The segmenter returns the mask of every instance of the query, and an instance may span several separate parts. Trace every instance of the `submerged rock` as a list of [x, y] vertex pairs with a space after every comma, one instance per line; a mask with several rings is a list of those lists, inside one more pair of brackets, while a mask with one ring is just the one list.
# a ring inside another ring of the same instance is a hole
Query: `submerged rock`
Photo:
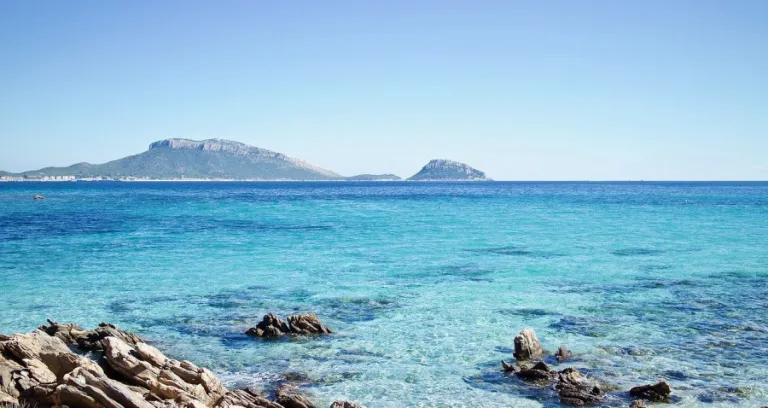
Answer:
[[671, 393], [671, 389], [668, 383], [664, 381], [658, 383], [653, 385], [645, 385], [632, 388], [629, 392], [630, 396], [637, 398], [646, 399], [655, 402], [664, 402], [668, 401], [669, 396]]
[[525, 381], [533, 382], [540, 385], [543, 383], [557, 391], [557, 395], [561, 404], [573, 406], [584, 406], [600, 404], [605, 400], [605, 392], [595, 383], [590, 381], [580, 372], [572, 368], [567, 368], [558, 372], [553, 371], [543, 362], [539, 362], [532, 366], [522, 366], [519, 364], [508, 364], [502, 360], [502, 366], [505, 372], [511, 372], [521, 379]]
[[248, 389], [241, 390], [228, 391], [216, 404], [214, 408], [284, 408], [279, 404], [268, 400], [256, 392]]
[[516, 370], [516, 375], [522, 379], [529, 381], [549, 381], [556, 374], [550, 370], [550, 368], [543, 362], [539, 362], [531, 367], [524, 367], [517, 371]]
[[276, 391], [276, 396], [275, 401], [285, 408], [316, 408], [316, 406], [303, 395], [299, 391], [297, 387], [289, 384], [282, 384]]
[[70, 323], [58, 323], [48, 319], [49, 326], [43, 325], [38, 329], [45, 331], [49, 335], [59, 338], [68, 344], [77, 344], [79, 348], [84, 350], [99, 351], [104, 350], [105, 346], [103, 340], [107, 337], [116, 337], [133, 346], [144, 341], [134, 333], [123, 331], [113, 324], [105, 323], [100, 323], [96, 329], [92, 330], [85, 330], [74, 324]]
[[572, 357], [572, 353], [567, 349], [565, 345], [561, 345], [555, 353], [554, 356], [557, 360], [559, 362], [563, 362], [571, 358]]
[[263, 317], [262, 321], [257, 326], [247, 330], [246, 334], [251, 336], [271, 338], [280, 337], [287, 335], [311, 335], [332, 334], [331, 330], [322, 324], [314, 313], [287, 316], [287, 322], [271, 312]]
[[365, 407], [359, 404], [347, 401], [335, 401], [331, 404], [330, 408], [365, 408]]
[[604, 401], [605, 394], [599, 386], [588, 381], [585, 376], [578, 371], [572, 368], [568, 368], [559, 372], [556, 386], [555, 387], [558, 392], [558, 397], [560, 402], [565, 405], [576, 406], [582, 406], [595, 405]]
[[543, 354], [543, 350], [539, 341], [533, 329], [527, 328], [521, 331], [514, 339], [514, 357], [519, 361], [535, 359], [539, 357]]

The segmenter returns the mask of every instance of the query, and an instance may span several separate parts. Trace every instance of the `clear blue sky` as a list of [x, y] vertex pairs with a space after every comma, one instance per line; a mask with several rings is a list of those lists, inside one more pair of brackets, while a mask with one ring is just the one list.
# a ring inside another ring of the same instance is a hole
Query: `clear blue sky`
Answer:
[[0, 2], [0, 169], [16, 171], [83, 161], [98, 163], [145, 151], [151, 141], [172, 137], [232, 139], [295, 156], [346, 175], [390, 172], [409, 177], [431, 158], [447, 158], [466, 162], [501, 180], [626, 179], [768, 179], [768, 1], [759, 0], [454, 1], [446, 0], [330, 1], [8, 1]]

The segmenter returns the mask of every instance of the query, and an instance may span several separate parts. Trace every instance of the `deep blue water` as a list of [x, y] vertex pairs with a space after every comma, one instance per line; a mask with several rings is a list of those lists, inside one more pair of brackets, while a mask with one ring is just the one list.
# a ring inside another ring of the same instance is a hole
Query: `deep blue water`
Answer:
[[[547, 349], [566, 343], [579, 357], [569, 364], [622, 390], [664, 378], [672, 384], [675, 406], [735, 407], [768, 405], [768, 183], [330, 183], [98, 183], [0, 183], [0, 332], [30, 331], [49, 318], [92, 326], [106, 320], [142, 334], [170, 356], [187, 359], [212, 368], [232, 386], [253, 385], [265, 387], [286, 372], [303, 372], [312, 383], [307, 392], [323, 407], [336, 398], [351, 398], [372, 407], [556, 406], [551, 394], [500, 374], [499, 359], [510, 359], [514, 335], [525, 326], [534, 328]], [[339, 334], [321, 339], [269, 342], [250, 339], [241, 333], [268, 313], [315, 312]], [[624, 394], [616, 391], [605, 405], [628, 406]], [[44, 194], [46, 200], [32, 201], [33, 194]]]

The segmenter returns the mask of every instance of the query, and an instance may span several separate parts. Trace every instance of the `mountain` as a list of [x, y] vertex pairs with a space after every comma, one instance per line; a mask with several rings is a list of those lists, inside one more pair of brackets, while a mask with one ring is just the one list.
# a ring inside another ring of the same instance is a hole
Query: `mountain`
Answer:
[[474, 181], [489, 180], [486, 176], [484, 172], [473, 168], [466, 164], [454, 161], [446, 160], [440, 160], [436, 159], [431, 161], [426, 165], [416, 174], [408, 179], [412, 181], [451, 181], [474, 180]]
[[345, 180], [352, 181], [396, 181], [403, 180], [399, 176], [392, 174], [380, 174], [382, 175], [369, 174], [355, 175], [357, 176], [346, 177]]
[[331, 180], [344, 179], [339, 174], [279, 153], [233, 141], [214, 139], [198, 141], [183, 139], [167, 139], [152, 143], [146, 152], [101, 164], [80, 163], [67, 167], [51, 167], [13, 175], [32, 178], [63, 176], [74, 176], [81, 178], [101, 177], [108, 178], [120, 178], [179, 179], [183, 178], [216, 179], [292, 180]]

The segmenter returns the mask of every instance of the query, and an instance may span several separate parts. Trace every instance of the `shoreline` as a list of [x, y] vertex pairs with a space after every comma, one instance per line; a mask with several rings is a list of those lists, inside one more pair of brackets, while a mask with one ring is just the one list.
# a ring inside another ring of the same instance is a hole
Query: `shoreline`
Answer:
[[[319, 408], [307, 396], [307, 389], [319, 385], [307, 380], [312, 372], [283, 372], [278, 379], [259, 389], [250, 388], [228, 389], [220, 378], [210, 370], [189, 361], [172, 359], [136, 333], [125, 331], [110, 323], [102, 323], [93, 330], [86, 330], [73, 323], [59, 323], [48, 319], [48, 323], [27, 334], [0, 334], [0, 406], [14, 408], [26, 407], [139, 408]], [[501, 373], [504, 382], [515, 383], [524, 390], [523, 395], [536, 401], [556, 403], [562, 406], [608, 405], [644, 408], [650, 403], [673, 403], [679, 401], [666, 381], [635, 386], [625, 392], [606, 379], [585, 374], [574, 368], [565, 366], [567, 362], [578, 358], [562, 344], [554, 354], [543, 349], [533, 329], [525, 327], [514, 339], [513, 359], [508, 363], [504, 360], [493, 370]], [[269, 312], [258, 325], [244, 333], [255, 341], [273, 341], [280, 338], [300, 338], [314, 342], [335, 334], [312, 313], [288, 316], [286, 321]], [[366, 408], [359, 404], [344, 400], [334, 400], [329, 408]]]

